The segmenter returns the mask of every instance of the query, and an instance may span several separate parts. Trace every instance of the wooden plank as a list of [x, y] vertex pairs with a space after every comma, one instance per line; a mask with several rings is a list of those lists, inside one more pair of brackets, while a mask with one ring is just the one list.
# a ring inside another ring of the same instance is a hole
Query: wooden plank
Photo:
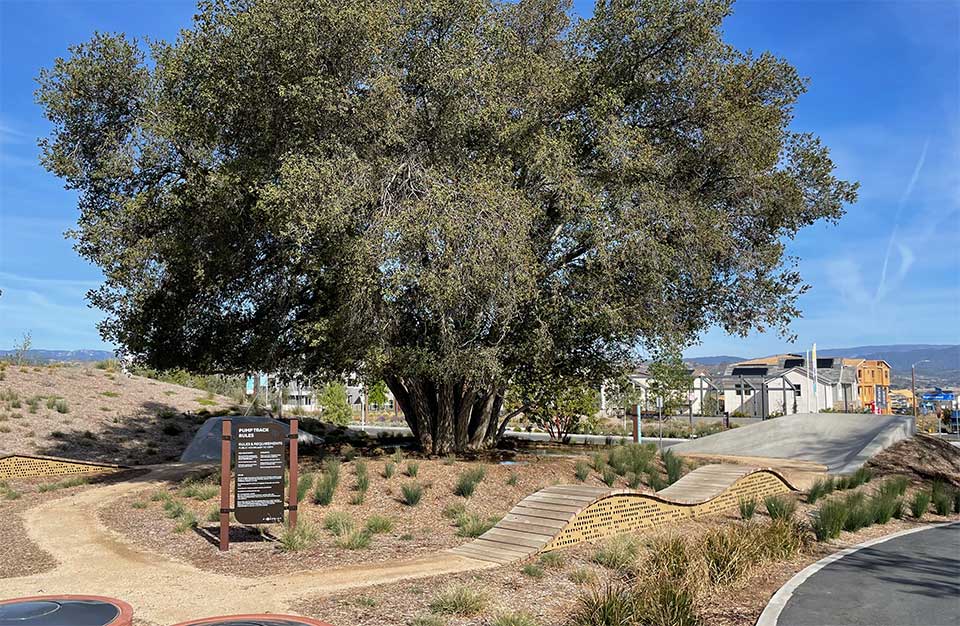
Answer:
[[543, 547], [547, 543], [547, 539], [543, 536], [500, 528], [496, 527], [481, 535], [481, 538], [494, 541], [515, 545], [519, 547], [538, 549]]
[[595, 496], [580, 496], [567, 494], [551, 493], [544, 494], [540, 493], [526, 497], [524, 501], [550, 502], [564, 505], [579, 506], [585, 506], [597, 500]]
[[498, 528], [533, 534], [551, 538], [555, 536], [563, 527], [550, 527], [527, 523], [514, 522], [506, 520], [502, 520], [495, 526]]
[[513, 544], [508, 544], [497, 540], [478, 538], [470, 544], [472, 547], [483, 548], [490, 550], [516, 554], [518, 558], [527, 556], [537, 551], [531, 547], [524, 547]]
[[513, 561], [517, 559], [510, 557], [505, 557], [501, 555], [492, 555], [483, 553], [463, 547], [451, 549], [449, 552], [458, 556], [503, 565]]
[[557, 512], [565, 512], [571, 515], [578, 512], [584, 508], [583, 506], [550, 502], [544, 502], [527, 498], [516, 506], [532, 509], [545, 510]]
[[575, 512], [552, 509], [538, 508], [519, 505], [510, 511], [511, 514], [518, 515], [556, 520], [568, 521], [573, 517]]

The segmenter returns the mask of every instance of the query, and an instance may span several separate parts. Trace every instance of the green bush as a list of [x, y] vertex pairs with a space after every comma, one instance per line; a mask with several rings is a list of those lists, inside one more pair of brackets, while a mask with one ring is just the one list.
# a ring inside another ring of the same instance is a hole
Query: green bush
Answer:
[[313, 499], [316, 504], [323, 506], [327, 506], [332, 503], [338, 483], [338, 475], [325, 472], [321, 476], [314, 484]]
[[590, 465], [586, 462], [581, 460], [576, 462], [575, 467], [575, 476], [578, 481], [583, 482], [589, 477], [590, 469]]
[[446, 505], [442, 513], [444, 517], [454, 520], [466, 512], [466, 505], [460, 501], [455, 501]]
[[530, 563], [523, 566], [521, 572], [526, 576], [530, 578], [539, 579], [543, 578], [545, 574], [543, 567], [537, 564]]
[[934, 483], [931, 494], [931, 500], [936, 514], [942, 516], [949, 515], [953, 506], [954, 495], [952, 490], [943, 483], [939, 481]]
[[416, 482], [411, 482], [401, 486], [402, 496], [402, 502], [409, 506], [416, 506], [421, 500], [423, 495], [424, 489], [422, 485]]
[[610, 467], [605, 467], [602, 472], [602, 481], [609, 487], [613, 487], [616, 481], [617, 477], [616, 472]]
[[298, 502], [303, 501], [313, 486], [316, 478], [315, 474], [311, 473], [307, 473], [298, 477], [297, 488], [297, 498]]
[[673, 484], [681, 477], [682, 469], [682, 460], [673, 453], [670, 449], [661, 452], [661, 457], [666, 471], [668, 484]]
[[579, 596], [570, 620], [571, 626], [628, 626], [653, 624], [653, 622], [640, 622], [641, 602], [638, 591], [623, 581], [607, 582], [604, 586], [590, 589]]
[[392, 519], [388, 517], [380, 515], [374, 515], [367, 519], [365, 526], [366, 530], [371, 534], [380, 534], [390, 532], [393, 528], [394, 524]]
[[792, 558], [802, 550], [807, 542], [807, 527], [802, 523], [791, 520], [774, 520], [769, 524], [751, 529], [755, 546], [761, 558], [776, 560], [784, 560]]
[[655, 469], [651, 468], [647, 474], [647, 484], [655, 491], [659, 491], [665, 488], [667, 484]]
[[419, 463], [411, 461], [407, 463], [404, 473], [409, 477], [416, 478], [418, 474], [419, 468]]
[[888, 493], [878, 492], [870, 501], [870, 508], [872, 513], [873, 523], [880, 524], [886, 524], [893, 518], [897, 510], [899, 499], [894, 493]]
[[327, 514], [324, 519], [324, 528], [329, 531], [335, 536], [339, 537], [353, 531], [355, 527], [355, 523], [351, 515], [345, 512], [335, 511]]
[[738, 501], [741, 518], [745, 520], [749, 520], [753, 518], [757, 507], [757, 501], [755, 497], [746, 498], [741, 496]]
[[848, 488], [854, 488], [869, 482], [872, 478], [872, 472], [865, 467], [861, 467], [853, 474], [852, 474], [848, 480]]
[[53, 407], [57, 412], [61, 414], [65, 414], [70, 411], [69, 406], [66, 400], [61, 398], [56, 400]]
[[919, 519], [926, 513], [929, 507], [931, 496], [929, 492], [923, 490], [919, 490], [914, 493], [910, 503], [911, 514], [915, 518]]
[[629, 572], [634, 570], [640, 549], [640, 541], [632, 535], [619, 535], [603, 542], [594, 554], [592, 560], [602, 566], [622, 572]]
[[825, 502], [819, 508], [812, 516], [811, 525], [818, 541], [824, 541], [838, 537], [843, 529], [846, 521], [847, 513], [847, 508], [844, 502], [840, 500], [830, 500]]
[[191, 510], [185, 510], [176, 518], [177, 522], [174, 528], [174, 531], [180, 533], [195, 528], [198, 524], [198, 518]]
[[844, 530], [851, 532], [855, 532], [863, 528], [871, 525], [874, 521], [875, 515], [870, 502], [868, 502], [862, 493], [855, 493], [845, 498], [844, 503], [847, 508], [847, 515], [844, 524]]
[[358, 550], [368, 548], [371, 542], [371, 534], [365, 530], [359, 529], [354, 529], [345, 534], [338, 536], [336, 543], [337, 547], [352, 550]]
[[822, 497], [831, 493], [834, 489], [834, 481], [832, 477], [825, 477], [827, 478], [818, 479], [814, 482], [807, 494], [807, 502], [813, 504]]
[[549, 551], [551, 552], [541, 553], [539, 560], [540, 564], [549, 569], [562, 569], [566, 562], [564, 554], [559, 551]]
[[321, 419], [326, 422], [338, 425], [344, 426], [348, 424], [352, 421], [352, 412], [349, 404], [345, 384], [332, 382], [324, 386], [321, 390], [316, 401], [322, 410], [321, 415]]
[[909, 485], [909, 479], [905, 476], [895, 476], [883, 481], [878, 489], [878, 493], [884, 495], [890, 495], [900, 497], [904, 495]]
[[443, 615], [454, 615], [467, 617], [479, 614], [486, 608], [488, 600], [486, 594], [472, 587], [463, 585], [448, 587], [437, 594], [429, 603], [429, 607], [432, 612]]
[[730, 526], [713, 529], [704, 536], [702, 546], [702, 551], [707, 573], [710, 581], [715, 584], [728, 584], [737, 580], [745, 574], [753, 563], [756, 556], [756, 545], [749, 540], [747, 533], [740, 532], [736, 527]]
[[568, 577], [572, 582], [579, 585], [592, 583], [596, 578], [596, 574], [590, 569], [583, 567], [579, 567], [570, 572]]
[[796, 501], [790, 498], [779, 496], [767, 496], [764, 500], [765, 507], [771, 519], [792, 519], [796, 510]]
[[383, 473], [384, 478], [388, 479], [392, 478], [395, 474], [396, 470], [396, 465], [393, 461], [389, 461], [385, 463]]
[[470, 469], [463, 472], [459, 475], [454, 489], [454, 493], [459, 496], [466, 497], [471, 497], [476, 488], [485, 476], [485, 469], [482, 466]]
[[516, 486], [519, 481], [519, 476], [516, 472], [511, 472], [508, 477], [506, 481], [505, 481], [508, 486]]
[[490, 517], [485, 519], [473, 513], [464, 513], [457, 517], [456, 522], [458, 529], [458, 536], [473, 538], [478, 537], [494, 527], [500, 518]]
[[311, 524], [304, 521], [299, 521], [295, 527], [285, 524], [280, 534], [279, 539], [280, 546], [283, 551], [290, 552], [294, 552], [310, 548], [316, 543], [318, 534], [316, 528]]

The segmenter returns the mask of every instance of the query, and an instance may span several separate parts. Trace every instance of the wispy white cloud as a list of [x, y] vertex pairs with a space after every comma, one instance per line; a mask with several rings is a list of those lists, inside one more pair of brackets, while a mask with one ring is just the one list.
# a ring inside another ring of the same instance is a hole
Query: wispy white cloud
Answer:
[[[926, 139], [911, 176], [900, 198], [896, 211], [890, 235], [888, 240], [880, 277], [875, 296], [875, 302], [879, 302], [888, 292], [887, 277], [890, 258], [894, 244], [897, 239], [900, 221], [903, 209], [915, 188], [925, 163], [929, 146], [929, 139]], [[901, 242], [896, 242], [901, 254], [901, 264], [894, 285], [903, 279], [912, 264], [914, 257], [913, 252]]]

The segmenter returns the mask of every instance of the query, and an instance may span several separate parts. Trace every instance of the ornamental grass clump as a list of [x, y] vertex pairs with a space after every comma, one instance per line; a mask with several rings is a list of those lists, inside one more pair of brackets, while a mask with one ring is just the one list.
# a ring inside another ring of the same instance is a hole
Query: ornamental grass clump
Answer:
[[304, 500], [312, 488], [316, 479], [316, 475], [313, 473], [306, 473], [299, 477], [297, 484], [297, 496], [298, 502]]
[[796, 509], [796, 501], [790, 498], [779, 496], [767, 496], [764, 500], [764, 504], [767, 512], [771, 518], [775, 520], [780, 519], [790, 520], [794, 516]]
[[630, 535], [619, 535], [603, 542], [594, 554], [592, 560], [602, 566], [625, 573], [634, 571], [641, 546], [639, 539]]
[[661, 452], [661, 456], [665, 469], [667, 477], [667, 484], [674, 484], [681, 476], [683, 464], [681, 459], [668, 449]]
[[814, 504], [822, 497], [830, 494], [834, 489], [834, 481], [832, 477], [825, 477], [827, 478], [818, 479], [814, 482], [807, 494], [806, 501], [810, 504]]
[[344, 549], [355, 550], [366, 549], [370, 544], [372, 539], [371, 534], [364, 529], [354, 529], [347, 533], [339, 536], [335, 543], [339, 547]]
[[310, 548], [316, 543], [318, 536], [318, 532], [315, 526], [308, 522], [302, 520], [292, 527], [288, 524], [285, 524], [279, 536], [279, 543], [282, 550], [286, 552], [294, 552]]
[[930, 492], [923, 490], [919, 490], [914, 493], [912, 498], [910, 501], [910, 508], [912, 516], [917, 519], [921, 518], [928, 510], [931, 498]]
[[878, 494], [887, 495], [891, 495], [896, 497], [900, 497], [904, 495], [909, 485], [909, 479], [905, 476], [893, 476], [882, 482], [878, 488]]
[[839, 537], [839, 536], [845, 525], [848, 510], [846, 504], [841, 500], [828, 500], [822, 504], [816, 512], [812, 515], [811, 524], [813, 530], [818, 541], [825, 541]]
[[604, 467], [602, 474], [602, 481], [609, 487], [613, 487], [617, 479], [617, 475], [615, 471], [610, 467]]
[[708, 577], [712, 584], [728, 584], [739, 579], [744, 575], [757, 559], [757, 547], [750, 539], [749, 533], [741, 532], [737, 527], [727, 526], [710, 530], [703, 538], [702, 549], [702, 555], [705, 562]]
[[386, 479], [390, 479], [395, 475], [396, 469], [396, 464], [392, 461], [387, 461], [384, 466], [383, 473], [383, 477]]
[[486, 594], [472, 587], [464, 585], [458, 585], [445, 588], [434, 597], [429, 604], [429, 609], [436, 614], [445, 615], [453, 615], [467, 617], [479, 614], [486, 608], [488, 601]]
[[931, 500], [936, 514], [942, 516], [949, 515], [953, 506], [954, 495], [952, 489], [945, 483], [939, 480], [933, 483], [931, 494]]
[[404, 473], [411, 478], [416, 478], [418, 474], [420, 465], [418, 462], [411, 461], [407, 463]]
[[392, 519], [388, 517], [380, 515], [374, 515], [367, 519], [365, 526], [366, 531], [371, 534], [381, 534], [389, 532], [393, 529], [394, 523]]
[[753, 518], [757, 507], [757, 500], [754, 496], [748, 498], [741, 496], [738, 501], [740, 515], [743, 520], [749, 520]]
[[458, 528], [457, 536], [472, 538], [479, 537], [495, 526], [500, 519], [496, 517], [483, 518], [473, 513], [463, 513], [456, 518], [456, 524]]
[[583, 482], [589, 477], [590, 469], [590, 465], [586, 462], [581, 460], [576, 462], [574, 470], [575, 476], [578, 481]]
[[402, 502], [408, 506], [415, 506], [421, 501], [424, 490], [423, 486], [417, 482], [411, 482], [401, 486], [402, 498]]
[[481, 466], [466, 470], [459, 475], [454, 490], [455, 495], [469, 498], [474, 492], [476, 488], [485, 477], [485, 468]]
[[315, 481], [313, 495], [313, 499], [316, 504], [323, 506], [327, 506], [332, 503], [339, 479], [337, 473], [330, 473], [325, 471], [318, 480]]
[[346, 534], [352, 531], [355, 527], [355, 523], [352, 517], [349, 513], [338, 511], [328, 513], [325, 517], [323, 524], [325, 529], [332, 533], [333, 535], [338, 537]]

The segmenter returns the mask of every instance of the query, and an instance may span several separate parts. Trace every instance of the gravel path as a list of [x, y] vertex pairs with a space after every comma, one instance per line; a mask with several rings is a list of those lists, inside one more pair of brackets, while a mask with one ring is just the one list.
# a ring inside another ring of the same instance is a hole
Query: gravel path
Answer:
[[173, 467], [154, 471], [138, 480], [89, 490], [37, 506], [24, 512], [23, 519], [29, 537], [48, 551], [58, 564], [51, 572], [3, 580], [4, 597], [28, 596], [49, 593], [80, 593], [118, 597], [136, 607], [136, 617], [155, 623], [171, 623], [216, 613], [286, 612], [298, 597], [414, 578], [489, 568], [490, 564], [445, 553], [389, 564], [376, 564], [258, 578], [248, 578], [213, 573], [142, 550], [100, 524], [97, 510], [115, 499], [141, 490], [154, 489], [164, 480], [176, 478], [184, 468]]

